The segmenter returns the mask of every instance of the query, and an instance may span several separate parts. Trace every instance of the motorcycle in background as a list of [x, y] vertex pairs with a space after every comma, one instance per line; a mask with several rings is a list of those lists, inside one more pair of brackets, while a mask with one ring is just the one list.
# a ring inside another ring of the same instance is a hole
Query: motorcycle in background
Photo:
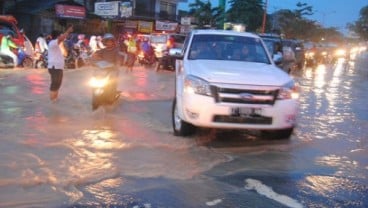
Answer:
[[176, 58], [170, 54], [170, 50], [166, 50], [162, 52], [162, 58], [161, 56], [158, 60], [158, 63], [156, 69], [156, 71], [158, 71], [162, 69], [171, 71], [175, 71], [175, 64]]
[[115, 65], [106, 61], [98, 61], [92, 64], [97, 67], [96, 68], [93, 73], [93, 75], [89, 82], [92, 89], [92, 110], [97, 110], [100, 106], [111, 105], [116, 102], [120, 98], [120, 94], [117, 90], [117, 85], [118, 71], [114, 69]]
[[29, 55], [26, 53], [25, 52], [23, 48], [21, 47], [19, 47], [17, 51], [18, 61], [18, 65], [20, 66], [28, 69], [29, 68], [33, 68], [33, 58]]
[[34, 60], [35, 58], [34, 64], [35, 68], [41, 69], [43, 68], [47, 68], [48, 58], [48, 52], [46, 49], [43, 53], [39, 52], [36, 52], [35, 55]]
[[142, 51], [142, 50], [139, 52], [137, 57], [138, 61], [139, 64], [148, 66], [152, 66], [156, 63], [157, 59], [154, 52], [154, 48], [152, 46], [151, 49], [147, 52]]

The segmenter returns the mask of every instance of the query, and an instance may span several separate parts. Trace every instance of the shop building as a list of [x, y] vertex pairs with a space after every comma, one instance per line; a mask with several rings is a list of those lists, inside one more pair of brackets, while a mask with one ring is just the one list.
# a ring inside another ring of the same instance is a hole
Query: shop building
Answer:
[[187, 2], [187, 0], [122, 0], [118, 1], [100, 0], [2, 0], [0, 4], [1, 14], [10, 14], [16, 17], [18, 21], [18, 27], [23, 29], [31, 40], [34, 41], [40, 33], [48, 34], [55, 29], [64, 30], [68, 24], [73, 24], [76, 33], [93, 34], [102, 34], [106, 32], [121, 33], [129, 32], [134, 33], [171, 32], [176, 32], [180, 31], [180, 16], [178, 16], [178, 3], [183, 2]]

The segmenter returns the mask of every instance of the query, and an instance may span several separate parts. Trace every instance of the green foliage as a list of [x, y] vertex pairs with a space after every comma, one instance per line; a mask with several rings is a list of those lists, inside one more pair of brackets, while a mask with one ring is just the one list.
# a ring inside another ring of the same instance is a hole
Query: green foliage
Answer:
[[[247, 31], [256, 32], [262, 27], [262, 23], [264, 12], [264, 0], [229, 0], [230, 9], [225, 13], [222, 7], [212, 7], [210, 1], [195, 0], [195, 2], [189, 5], [190, 9], [189, 14], [195, 18], [195, 22], [198, 26], [198, 28], [223, 28], [221, 24], [225, 18], [227, 23], [228, 22], [245, 25]], [[313, 7], [307, 4], [308, 3], [297, 2], [295, 10], [282, 9], [273, 13], [274, 14], [267, 15], [266, 32], [273, 32], [278, 31], [278, 33], [283, 34], [288, 38], [294, 38], [318, 41], [322, 39], [329, 40], [340, 40], [344, 37], [338, 30], [338, 28], [324, 28], [317, 22], [311, 20], [305, 17], [315, 14], [314, 13]], [[368, 5], [361, 10], [359, 20], [354, 23], [356, 24], [350, 24], [349, 28], [366, 40], [368, 40]]]
[[342, 39], [342, 34], [337, 31], [337, 28], [324, 28], [316, 22], [308, 19], [303, 16], [308, 16], [313, 14], [313, 8], [307, 4], [298, 2], [296, 5], [297, 9], [293, 10], [283, 9], [277, 11], [271, 15], [268, 19], [269, 22], [268, 27], [268, 31], [278, 31], [283, 34], [288, 38], [294, 38], [306, 40], [319, 41], [323, 38], [323, 39], [328, 40], [338, 40]]
[[364, 7], [360, 10], [360, 16], [358, 20], [353, 24], [349, 25], [350, 30], [354, 31], [357, 35], [359, 35], [361, 39], [366, 40], [368, 40], [368, 5]]
[[246, 25], [246, 30], [249, 31], [255, 31], [260, 28], [262, 24], [263, 14], [264, 13], [263, 4], [262, 0], [230, 0], [230, 8], [227, 12], [227, 18], [226, 18], [228, 22], [242, 24]]
[[205, 2], [200, 0], [197, 0], [193, 3], [189, 4], [189, 8], [190, 8], [189, 14], [193, 16], [195, 19], [195, 23], [197, 24], [198, 28], [215, 28], [219, 27], [219, 22], [221, 22], [221, 18], [223, 18], [223, 9], [219, 7], [212, 7], [210, 1]]

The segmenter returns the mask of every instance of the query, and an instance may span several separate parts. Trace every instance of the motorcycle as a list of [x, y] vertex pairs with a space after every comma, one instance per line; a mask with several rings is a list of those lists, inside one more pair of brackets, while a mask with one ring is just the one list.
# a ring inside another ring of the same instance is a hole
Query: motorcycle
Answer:
[[92, 64], [97, 67], [94, 71], [89, 83], [92, 89], [92, 110], [97, 110], [100, 106], [111, 105], [116, 102], [120, 98], [120, 94], [117, 90], [117, 81], [118, 71], [114, 69], [114, 64], [104, 61], [99, 61]]
[[308, 67], [314, 68], [315, 67], [318, 65], [316, 57], [317, 56], [315, 51], [309, 50], [307, 52], [306, 50], [305, 57], [305, 66]]
[[152, 48], [152, 51], [147, 52], [141, 51], [139, 53], [137, 57], [138, 61], [139, 64], [148, 66], [152, 66], [156, 63], [156, 59], [157, 60], [154, 52]]
[[25, 52], [25, 50], [21, 47], [19, 47], [17, 52], [18, 60], [18, 65], [25, 68], [32, 68], [33, 66], [33, 58]]
[[158, 58], [158, 65], [157, 63], [156, 71], [159, 71], [161, 68], [165, 70], [169, 70], [174, 71], [175, 69], [175, 58], [174, 58], [170, 55], [168, 50], [165, 50], [161, 52], [162, 54], [162, 56]]
[[35, 68], [47, 68], [48, 58], [48, 52], [46, 49], [43, 53], [39, 52], [36, 52], [35, 55]]

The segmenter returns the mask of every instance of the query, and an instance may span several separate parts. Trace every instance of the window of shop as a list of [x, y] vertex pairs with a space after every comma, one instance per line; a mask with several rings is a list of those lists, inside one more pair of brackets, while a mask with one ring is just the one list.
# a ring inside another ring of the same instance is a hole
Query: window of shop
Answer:
[[178, 5], [169, 2], [161, 1], [160, 2], [160, 12], [163, 13], [161, 12], [166, 12], [167, 14], [171, 16], [175, 16], [176, 14], [176, 6]]
[[139, 0], [141, 1], [136, 1], [135, 12], [136, 15], [141, 16], [153, 16], [154, 12], [154, 1], [150, 0]]

